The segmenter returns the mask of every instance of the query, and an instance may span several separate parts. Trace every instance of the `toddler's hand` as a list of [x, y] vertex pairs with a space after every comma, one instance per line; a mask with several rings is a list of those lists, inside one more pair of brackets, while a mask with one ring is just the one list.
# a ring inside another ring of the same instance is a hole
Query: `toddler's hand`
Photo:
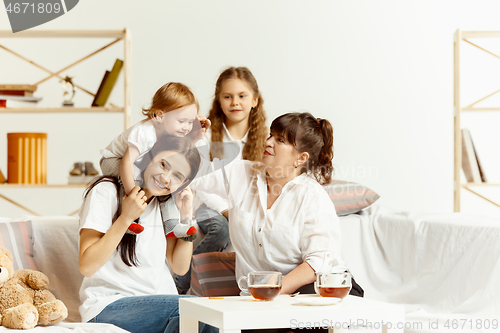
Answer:
[[202, 115], [200, 114], [197, 115], [199, 121], [200, 121], [201, 126], [203, 134], [203, 136], [205, 135], [207, 130], [209, 129], [211, 125], [211, 121]]
[[195, 142], [196, 142], [204, 138], [208, 129], [211, 125], [211, 121], [202, 115], [201, 114], [197, 114], [197, 120], [199, 123], [199, 127], [198, 125], [194, 127], [192, 131], [188, 134], [191, 139]]
[[135, 186], [128, 195], [124, 195], [122, 206], [122, 211], [121, 215], [127, 218], [131, 223], [135, 220], [141, 216], [147, 205], [146, 201], [147, 199], [144, 191], [137, 186]]
[[181, 215], [182, 216], [186, 216], [191, 218], [192, 214], [193, 206], [193, 195], [191, 190], [188, 186], [181, 191], [181, 192], [174, 194], [175, 202], [180, 211]]

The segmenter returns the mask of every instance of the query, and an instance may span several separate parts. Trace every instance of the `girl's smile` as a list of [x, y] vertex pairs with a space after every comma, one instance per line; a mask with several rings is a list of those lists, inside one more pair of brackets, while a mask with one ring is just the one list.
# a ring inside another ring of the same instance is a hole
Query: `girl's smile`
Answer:
[[144, 190], [147, 196], [164, 196], [174, 192], [187, 181], [187, 177], [191, 171], [191, 166], [184, 155], [175, 151], [164, 151], [157, 154], [144, 173]]

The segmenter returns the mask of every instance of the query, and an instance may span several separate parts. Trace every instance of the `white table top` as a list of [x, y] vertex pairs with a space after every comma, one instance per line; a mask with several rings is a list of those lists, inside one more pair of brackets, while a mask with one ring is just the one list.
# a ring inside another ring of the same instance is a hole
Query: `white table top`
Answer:
[[404, 310], [403, 306], [376, 301], [348, 295], [342, 302], [334, 305], [320, 306], [308, 306], [298, 303], [297, 299], [286, 295], [280, 295], [272, 301], [258, 301], [249, 296], [244, 297], [236, 296], [219, 299], [210, 299], [206, 297], [194, 298], [180, 298], [179, 303], [179, 312], [181, 317], [185, 316], [223, 329], [244, 329], [277, 328], [292, 327], [294, 323], [317, 322], [324, 324], [334, 325], [338, 322], [343, 323], [349, 322], [353, 323], [360, 319], [380, 322], [385, 321], [404, 321]]

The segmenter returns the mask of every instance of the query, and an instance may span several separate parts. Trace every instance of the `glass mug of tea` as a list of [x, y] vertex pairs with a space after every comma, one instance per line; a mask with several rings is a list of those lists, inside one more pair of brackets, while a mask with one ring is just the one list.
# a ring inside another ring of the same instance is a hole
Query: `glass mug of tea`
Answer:
[[[242, 276], [238, 281], [238, 285], [240, 289], [244, 292], [248, 293], [253, 296], [256, 300], [260, 300], [269, 301], [274, 299], [280, 293], [282, 285], [282, 273], [273, 271], [258, 271], [254, 272], [250, 272], [247, 276]], [[246, 282], [247, 288], [242, 287], [244, 281]]]
[[352, 277], [349, 272], [336, 272], [334, 273], [317, 273], [317, 279], [315, 283], [315, 287], [316, 293], [323, 297], [336, 297], [342, 299], [348, 295], [351, 289], [352, 285], [351, 279]]

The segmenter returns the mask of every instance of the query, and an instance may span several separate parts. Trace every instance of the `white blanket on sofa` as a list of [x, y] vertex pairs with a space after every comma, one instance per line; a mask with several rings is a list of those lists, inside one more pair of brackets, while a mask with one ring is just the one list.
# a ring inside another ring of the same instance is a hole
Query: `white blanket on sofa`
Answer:
[[[356, 279], [365, 290], [365, 297], [393, 303], [406, 304], [407, 320], [420, 320], [425, 316], [425, 324], [422, 330], [405, 329], [405, 332], [424, 332], [430, 318], [441, 319], [439, 330], [433, 329], [428, 332], [448, 331], [444, 325], [447, 319], [479, 319], [485, 323], [496, 319], [500, 321], [500, 220], [462, 213], [434, 214], [402, 212], [376, 206], [358, 215], [351, 215], [341, 219], [343, 242], [342, 246], [343, 256]], [[484, 330], [473, 329], [468, 331], [480, 332]]]

